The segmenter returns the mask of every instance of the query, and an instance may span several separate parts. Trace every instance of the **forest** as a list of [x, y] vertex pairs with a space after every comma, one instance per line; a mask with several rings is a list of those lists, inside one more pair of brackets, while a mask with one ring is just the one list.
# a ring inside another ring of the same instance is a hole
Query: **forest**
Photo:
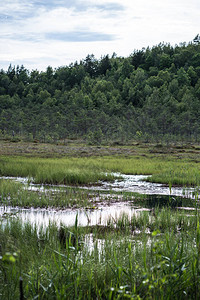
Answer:
[[200, 38], [198, 34], [193, 41], [173, 46], [165, 43], [135, 51], [127, 57], [118, 57], [114, 52], [112, 56], [106, 55], [97, 60], [93, 54], [87, 56], [84, 60], [54, 69], [49, 65], [45, 71], [28, 70], [23, 66], [9, 66], [7, 71], [1, 69], [0, 74], [0, 138], [32, 141], [51, 142], [67, 139], [82, 139], [90, 143], [95, 143], [99, 144], [113, 141], [120, 144], [126, 143], [132, 140], [153, 141], [198, 141], [200, 136], [199, 109], [200, 105]]

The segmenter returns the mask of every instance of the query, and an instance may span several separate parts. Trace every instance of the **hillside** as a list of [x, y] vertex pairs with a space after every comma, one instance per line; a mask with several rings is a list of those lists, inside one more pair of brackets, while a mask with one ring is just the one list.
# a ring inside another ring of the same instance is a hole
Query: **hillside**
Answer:
[[111, 57], [107, 55], [98, 60], [93, 55], [89, 55], [82, 61], [66, 66], [60, 67], [54, 70], [49, 66], [44, 73], [36, 70], [29, 71], [23, 66], [9, 66], [8, 71], [0, 70], [0, 138], [7, 138], [12, 136], [30, 140], [38, 140], [44, 142], [49, 142], [67, 138], [82, 138], [91, 143], [100, 143], [104, 141], [116, 141], [122, 143], [135, 139], [140, 139], [145, 141], [176, 140], [198, 141], [200, 134], [199, 112], [200, 108], [200, 40], [198, 35], [193, 41], [188, 44], [177, 45], [173, 47], [169, 44], [160, 44], [153, 47], [135, 51], [127, 58], [119, 57], [115, 54]]

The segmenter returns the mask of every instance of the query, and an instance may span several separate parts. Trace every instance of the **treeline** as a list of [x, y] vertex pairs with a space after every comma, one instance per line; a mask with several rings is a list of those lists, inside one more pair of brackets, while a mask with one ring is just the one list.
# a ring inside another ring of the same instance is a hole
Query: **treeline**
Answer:
[[151, 140], [169, 139], [197, 141], [200, 137], [200, 124], [199, 120], [200, 100], [200, 39], [199, 35], [189, 44], [184, 43], [173, 47], [169, 44], [160, 44], [153, 47], [135, 51], [127, 58], [118, 57], [114, 53], [111, 58], [107, 55], [98, 60], [92, 55], [88, 55], [84, 60], [54, 70], [49, 66], [44, 73], [36, 70], [29, 71], [23, 66], [9, 66], [8, 71], [0, 70], [0, 136], [4, 138], [12, 135], [31, 140], [52, 141], [68, 138], [83, 138], [91, 142], [111, 141], [124, 142], [134, 139]]

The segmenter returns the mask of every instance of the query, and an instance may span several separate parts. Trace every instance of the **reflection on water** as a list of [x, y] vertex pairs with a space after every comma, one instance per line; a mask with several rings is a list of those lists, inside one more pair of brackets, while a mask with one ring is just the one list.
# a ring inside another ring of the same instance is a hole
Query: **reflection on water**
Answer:
[[147, 195], [142, 201], [142, 199], [137, 201], [136, 199], [135, 204], [138, 203], [144, 207], [149, 208], [153, 208], [158, 207], [160, 208], [164, 207], [177, 208], [182, 209], [199, 207], [200, 205], [199, 200], [197, 201], [191, 198], [178, 197], [162, 195]]
[[116, 174], [115, 172], [114, 176], [118, 175], [123, 178], [121, 179], [117, 179], [112, 183], [106, 182], [102, 182], [102, 186], [97, 189], [106, 190], [112, 190], [117, 192], [122, 191], [130, 192], [134, 192], [142, 194], [153, 195], [167, 195], [180, 196], [189, 198], [190, 197], [194, 198], [195, 189], [193, 188], [172, 187], [171, 189], [167, 186], [163, 184], [149, 182], [144, 180], [151, 176], [143, 175], [134, 175]]
[[38, 226], [38, 227], [42, 226], [45, 227], [49, 225], [49, 223], [54, 223], [58, 225], [62, 224], [66, 226], [74, 226], [77, 215], [78, 217], [78, 226], [85, 226], [101, 225], [105, 226], [108, 225], [111, 221], [115, 221], [124, 215], [126, 215], [130, 220], [133, 215], [137, 215], [145, 211], [151, 211], [152, 208], [158, 207], [160, 208], [165, 207], [169, 207], [173, 209], [186, 210], [194, 210], [200, 206], [199, 201], [197, 202], [191, 199], [187, 199], [179, 197], [173, 197], [157, 195], [150, 195], [143, 199], [127, 202], [123, 202], [113, 203], [109, 206], [105, 206], [105, 204], [100, 205], [94, 209], [67, 209], [63, 210], [49, 209], [41, 209], [43, 208], [36, 209], [34, 208], [26, 209], [7, 206], [0, 206], [0, 218], [4, 220], [8, 216], [18, 216], [23, 222], [29, 222]]
[[24, 222], [30, 222], [31, 224], [35, 224], [39, 226], [44, 226], [44, 227], [48, 226], [49, 222], [54, 222], [59, 225], [62, 224], [66, 226], [74, 226], [76, 217], [78, 215], [78, 226], [95, 225], [106, 225], [110, 218], [117, 219], [124, 214], [131, 217], [133, 214], [137, 213], [143, 209], [137, 209], [129, 205], [122, 203], [118, 203], [107, 207], [100, 207], [97, 209], [90, 210], [78, 209], [55, 210], [51, 209], [52, 210], [44, 209], [33, 209], [35, 208], [27, 209], [16, 208], [10, 207], [6, 207], [0, 206], [0, 216], [4, 217], [8, 214], [16, 215]]
[[[99, 185], [91, 186], [83, 187], [85, 186], [79, 186], [79, 188], [91, 190], [102, 191], [106, 191], [111, 190], [117, 192], [132, 192], [149, 195], [164, 195], [179, 196], [187, 198], [195, 198], [199, 189], [195, 188], [172, 187], [171, 189], [167, 186], [163, 184], [144, 181], [151, 175], [128, 175], [117, 173], [113, 173], [113, 175], [120, 178], [115, 180], [112, 182], [99, 182]], [[44, 190], [58, 191], [59, 189], [69, 187], [65, 185], [54, 185], [34, 184], [33, 179], [29, 178], [15, 177], [0, 177], [0, 178], [5, 179], [9, 179], [14, 180], [21, 183], [25, 185], [27, 189], [34, 191], [46, 191]]]
[[[194, 189], [190, 189], [184, 190], [178, 186], [171, 189], [171, 196], [169, 197], [170, 193], [170, 189], [162, 184], [158, 184], [145, 181], [148, 176], [140, 175], [129, 175], [113, 174], [117, 176], [119, 175], [123, 178], [116, 179], [113, 183], [105, 182], [101, 182], [98, 186], [87, 188], [93, 190], [108, 190], [124, 192], [135, 192], [147, 195], [143, 199], [135, 200], [131, 200], [130, 202], [116, 203], [110, 203], [110, 207], [104, 204], [99, 204], [98, 208], [89, 210], [87, 209], [67, 209], [63, 210], [43, 209], [25, 209], [0, 206], [0, 218], [4, 220], [7, 215], [18, 215], [23, 222], [29, 222], [36, 225], [45, 227], [48, 226], [49, 222], [54, 222], [59, 225], [61, 224], [68, 226], [74, 226], [76, 217], [78, 215], [78, 226], [95, 225], [102, 225], [106, 226], [110, 219], [116, 220], [125, 213], [130, 219], [133, 214], [138, 214], [140, 211], [149, 210], [156, 206], [162, 207], [167, 206], [172, 208], [193, 209], [195, 206], [199, 208], [199, 200], [194, 202]], [[63, 186], [66, 190], [66, 186], [36, 185], [26, 178], [2, 177], [1, 178], [14, 180], [24, 184], [26, 188], [35, 191], [44, 191], [48, 190], [55, 191], [59, 191]]]

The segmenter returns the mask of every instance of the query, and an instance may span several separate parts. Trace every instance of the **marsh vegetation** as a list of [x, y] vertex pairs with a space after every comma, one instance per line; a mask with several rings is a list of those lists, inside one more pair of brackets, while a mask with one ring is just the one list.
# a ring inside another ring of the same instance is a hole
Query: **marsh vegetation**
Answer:
[[[198, 299], [200, 295], [199, 285], [200, 281], [200, 268], [199, 264], [200, 254], [199, 197], [198, 193], [199, 175], [198, 148], [189, 148], [183, 153], [173, 146], [166, 154], [166, 149], [150, 145], [143, 147], [134, 145], [124, 148], [119, 147], [115, 150], [118, 155], [103, 155], [82, 157], [76, 155], [51, 157], [27, 156], [2, 155], [0, 167], [0, 200], [1, 204], [0, 241], [0, 298], [5, 299], [169, 299]], [[116, 179], [116, 172], [123, 174], [147, 174], [146, 180], [163, 183], [170, 191], [177, 184], [179, 188], [196, 187], [191, 198], [169, 195], [146, 195], [128, 191], [98, 190], [98, 186], [105, 182], [113, 183]], [[33, 221], [32, 215], [37, 212], [41, 213], [41, 219], [45, 220], [48, 213], [58, 217], [44, 222]], [[23, 214], [30, 212], [29, 216], [24, 219]], [[20, 177], [17, 181], [9, 177]], [[83, 223], [82, 214], [86, 217]]]

